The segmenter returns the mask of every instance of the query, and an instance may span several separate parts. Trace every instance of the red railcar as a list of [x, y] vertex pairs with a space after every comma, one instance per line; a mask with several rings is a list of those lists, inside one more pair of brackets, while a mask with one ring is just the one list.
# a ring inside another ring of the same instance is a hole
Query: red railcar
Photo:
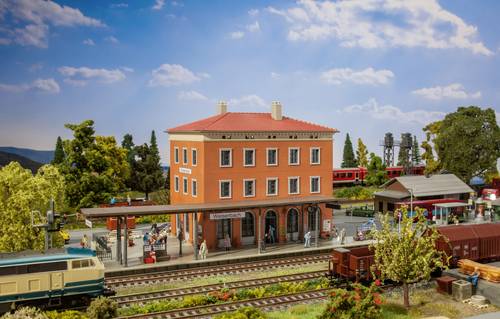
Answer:
[[329, 270], [327, 276], [332, 280], [335, 278], [340, 280], [363, 281], [367, 281], [372, 279], [371, 266], [374, 265], [374, 252], [370, 250], [368, 246], [360, 246], [362, 247], [346, 248], [335, 248], [332, 254], [332, 258], [329, 262]]
[[[337, 168], [333, 169], [332, 175], [333, 185], [344, 185], [363, 184], [366, 178], [367, 172], [367, 168], [363, 167], [356, 167], [352, 168]], [[388, 178], [393, 178], [401, 176], [403, 173], [404, 168], [401, 166], [395, 166], [393, 167], [387, 167], [386, 169]], [[424, 173], [425, 166], [415, 166], [412, 170], [412, 175], [423, 175]]]

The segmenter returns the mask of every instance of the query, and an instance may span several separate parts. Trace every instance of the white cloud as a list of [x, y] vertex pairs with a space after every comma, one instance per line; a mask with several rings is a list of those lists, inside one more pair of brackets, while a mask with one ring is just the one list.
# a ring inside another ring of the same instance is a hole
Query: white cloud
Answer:
[[406, 112], [397, 107], [390, 105], [379, 105], [375, 98], [370, 98], [367, 102], [363, 104], [347, 106], [341, 110], [345, 113], [356, 113], [368, 115], [373, 118], [383, 120], [388, 120], [426, 125], [432, 122], [442, 119], [447, 114], [443, 112], [420, 110], [415, 110]]
[[68, 78], [66, 78], [62, 81], [72, 86], [78, 87], [82, 87], [87, 85], [87, 81], [83, 80], [79, 80]]
[[0, 28], [0, 44], [7, 45], [13, 43], [25, 46], [33, 46], [42, 48], [48, 47], [48, 41], [49, 25], [60, 27], [72, 27], [79, 26], [102, 27], [106, 25], [97, 19], [86, 16], [78, 9], [63, 5], [62, 6], [53, 1], [35, 0], [5, 0], [0, 3], [0, 20], [6, 21], [5, 17], [8, 15], [12, 17], [5, 28]]
[[126, 3], [112, 3], [114, 4], [110, 4], [110, 8], [128, 8], [128, 4]]
[[15, 85], [11, 84], [4, 84], [0, 83], [0, 90], [13, 93], [19, 93], [27, 91], [32, 90], [55, 94], [60, 92], [60, 88], [57, 82], [52, 78], [46, 79], [37, 79], [30, 84], [19, 84]]
[[312, 0], [300, 0], [297, 5], [285, 10], [281, 10], [271, 7], [267, 8], [268, 12], [284, 17], [289, 24], [288, 39], [292, 41], [308, 41], [334, 39], [339, 41], [341, 46], [350, 47], [375, 48], [390, 47], [419, 47], [444, 49], [449, 48], [459, 48], [469, 50], [476, 54], [490, 55], [494, 53], [476, 38], [478, 34], [476, 26], [468, 24], [458, 16], [442, 8], [436, 0], [420, 0], [410, 1], [388, 0], [338, 1], [328, 1], [316, 2]]
[[275, 72], [271, 72], [270, 74], [271, 78], [276, 79], [280, 78], [280, 74]]
[[130, 72], [130, 73], [134, 72], [134, 69], [129, 67], [123, 66], [121, 67], [120, 68], [120, 69], [126, 72]]
[[240, 39], [244, 37], [245, 33], [241, 31], [234, 31], [236, 32], [231, 32], [230, 34], [230, 38], [233, 39]]
[[165, 3], [165, 0], [156, 0], [154, 6], [151, 8], [154, 10], [161, 10], [163, 7]]
[[440, 100], [444, 98], [459, 99], [465, 99], [469, 98], [472, 99], [476, 99], [481, 97], [481, 92], [479, 91], [472, 93], [467, 93], [464, 88], [462, 84], [458, 83], [454, 83], [444, 87], [439, 86], [428, 88], [424, 88], [412, 91], [412, 93], [423, 97], [428, 99], [435, 100]]
[[116, 37], [112, 36], [108, 36], [104, 38], [105, 41], [113, 44], [118, 44], [119, 42], [119, 41]]
[[201, 80], [201, 78], [206, 78], [210, 76], [206, 73], [196, 74], [181, 65], [177, 64], [163, 64], [156, 69], [152, 70], [152, 78], [149, 82], [149, 86], [165, 86], [165, 87], [177, 85], [188, 84], [196, 82]]
[[322, 73], [320, 78], [326, 83], [338, 85], [346, 82], [350, 82], [358, 84], [366, 84], [373, 85], [386, 84], [394, 77], [394, 73], [392, 71], [384, 69], [382, 70], [376, 70], [370, 67], [363, 70], [357, 71], [353, 70], [349, 68], [343, 68], [331, 69]]
[[177, 97], [178, 97], [179, 100], [188, 101], [206, 101], [210, 100], [205, 96], [197, 91], [192, 90], [190, 91], [183, 91], [179, 92]]
[[249, 15], [251, 16], [255, 16], [259, 14], [259, 10], [257, 9], [250, 9], [248, 12]]
[[95, 44], [95, 42], [91, 39], [85, 39], [82, 43], [89, 46], [94, 46]]
[[65, 80], [65, 82], [73, 85], [82, 86], [86, 84], [87, 80], [95, 79], [102, 83], [108, 83], [106, 84], [117, 82], [126, 79], [126, 75], [119, 69], [94, 69], [86, 67], [82, 67], [74, 68], [76, 67], [63, 66], [57, 70], [70, 81]]
[[246, 29], [250, 32], [255, 32], [260, 31], [260, 25], [258, 21], [255, 21], [255, 22], [246, 26]]
[[260, 108], [268, 106], [264, 99], [263, 99], [257, 95], [253, 94], [249, 95], [248, 95], [237, 98], [230, 99], [228, 103], [230, 107], [232, 106], [247, 109], [258, 107]]

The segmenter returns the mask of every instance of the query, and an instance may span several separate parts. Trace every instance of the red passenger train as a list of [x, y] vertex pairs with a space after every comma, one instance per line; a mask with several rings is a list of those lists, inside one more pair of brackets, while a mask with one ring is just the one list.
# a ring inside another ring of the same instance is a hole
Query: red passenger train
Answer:
[[[366, 178], [367, 172], [367, 168], [363, 167], [356, 167], [354, 168], [337, 168], [333, 169], [332, 177], [333, 185], [344, 185], [363, 184]], [[401, 176], [405, 167], [399, 166], [395, 166], [386, 168], [388, 178], [392, 178]], [[413, 167], [412, 172], [413, 175], [423, 175], [425, 167], [424, 165], [421, 165]]]

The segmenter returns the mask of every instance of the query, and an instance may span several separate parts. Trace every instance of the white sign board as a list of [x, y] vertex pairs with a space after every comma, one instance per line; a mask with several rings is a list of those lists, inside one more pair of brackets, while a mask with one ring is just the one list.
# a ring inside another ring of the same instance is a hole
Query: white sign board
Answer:
[[228, 212], [226, 213], [211, 213], [210, 216], [210, 220], [233, 219], [237, 219], [246, 217], [245, 216], [245, 212]]
[[179, 170], [180, 173], [189, 174], [189, 176], [192, 172], [191, 169], [182, 167], [180, 167]]
[[85, 219], [85, 224], [87, 227], [92, 228], [92, 221], [87, 219]]
[[326, 219], [324, 220], [323, 221], [323, 232], [330, 232], [331, 230], [331, 220]]

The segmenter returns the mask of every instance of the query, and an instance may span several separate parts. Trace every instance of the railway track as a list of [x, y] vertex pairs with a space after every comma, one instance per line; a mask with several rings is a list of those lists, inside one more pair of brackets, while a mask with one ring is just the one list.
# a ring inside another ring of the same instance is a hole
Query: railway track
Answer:
[[208, 305], [153, 313], [119, 317], [119, 319], [156, 319], [185, 318], [209, 318], [215, 315], [223, 313], [237, 310], [238, 308], [251, 306], [257, 308], [267, 311], [274, 309], [286, 307], [293, 304], [310, 302], [328, 298], [326, 293], [330, 290], [328, 288], [311, 291], [308, 291], [277, 296], [245, 300], [220, 304]]
[[316, 255], [287, 258], [283, 258], [253, 262], [248, 262], [235, 264], [221, 265], [181, 270], [167, 271], [146, 274], [127, 276], [112, 277], [105, 280], [107, 287], [111, 288], [126, 287], [168, 282], [180, 280], [207, 277], [215, 275], [241, 273], [260, 270], [265, 270], [277, 268], [282, 268], [299, 265], [315, 264], [326, 261], [330, 258], [330, 254], [320, 254]]
[[224, 288], [232, 289], [251, 288], [283, 282], [298, 281], [302, 281], [320, 278], [324, 276], [325, 271], [315, 271], [303, 273], [288, 275], [268, 277], [267, 278], [246, 280], [215, 284], [206, 285], [188, 288], [171, 289], [154, 292], [132, 294], [120, 296], [112, 297], [120, 307], [125, 307], [131, 304], [143, 304], [147, 302], [164, 299], [180, 298], [191, 295], [201, 294], [205, 294], [213, 291], [217, 291]]

